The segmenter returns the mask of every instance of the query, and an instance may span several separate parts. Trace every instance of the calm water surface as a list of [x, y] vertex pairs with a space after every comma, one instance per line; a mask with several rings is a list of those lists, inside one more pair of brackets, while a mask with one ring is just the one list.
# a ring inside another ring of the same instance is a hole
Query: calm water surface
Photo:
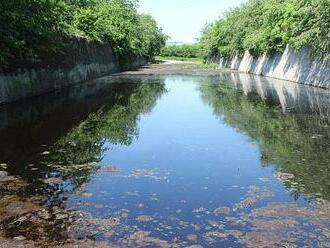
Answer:
[[85, 241], [102, 242], [123, 247], [330, 247], [330, 92], [286, 82], [240, 74], [223, 74], [215, 76], [171, 76], [151, 77], [129, 76], [104, 78], [57, 93], [0, 107], [0, 234], [6, 238], [24, 237], [41, 245]]

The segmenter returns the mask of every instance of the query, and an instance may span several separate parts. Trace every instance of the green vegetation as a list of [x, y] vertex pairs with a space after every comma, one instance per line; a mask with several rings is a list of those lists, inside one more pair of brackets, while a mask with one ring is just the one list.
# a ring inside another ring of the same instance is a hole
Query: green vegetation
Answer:
[[160, 51], [161, 47], [165, 45], [166, 37], [151, 16], [147, 15], [141, 15], [137, 13], [137, 0], [15, 0], [7, 1], [1, 0], [0, 31], [0, 63], [1, 67], [9, 67], [17, 64], [35, 63], [42, 62], [43, 58], [60, 53], [67, 42], [73, 35], [97, 42], [107, 43], [111, 44], [117, 55], [122, 57], [127, 56], [140, 56], [151, 58]]
[[226, 123], [247, 135], [257, 142], [260, 148], [262, 156], [261, 158], [262, 162], [265, 166], [269, 165], [276, 166], [279, 171], [295, 175], [295, 181], [291, 186], [290, 182], [286, 182], [287, 186], [294, 191], [295, 183], [298, 183], [299, 192], [316, 194], [320, 194], [326, 199], [330, 199], [330, 177], [329, 168], [330, 148], [328, 144], [330, 137], [329, 128], [330, 120], [326, 118], [315, 118], [306, 116], [303, 118], [293, 115], [286, 115], [282, 114], [281, 107], [273, 102], [262, 100], [260, 96], [256, 93], [250, 93], [246, 96], [243, 91], [236, 89], [232, 86], [221, 84], [216, 85], [208, 84], [203, 84], [200, 88], [203, 100], [210, 105], [214, 109], [214, 113]]
[[250, 1], [228, 12], [221, 18], [212, 24], [208, 25], [204, 30], [200, 42], [203, 49], [203, 55], [207, 57], [218, 54], [225, 56], [242, 55], [245, 50], [249, 50], [253, 55], [260, 55], [264, 53], [283, 52], [285, 48], [288, 44], [298, 49], [309, 45], [315, 55], [320, 55], [327, 54], [330, 50], [330, 0], [250, 0]]
[[182, 45], [167, 45], [161, 49], [160, 53], [158, 54], [162, 57], [169, 57], [174, 58], [172, 57], [183, 58], [201, 58], [200, 47], [198, 44], [184, 44]]
[[201, 58], [193, 58], [177, 57], [172, 57], [164, 56], [166, 57], [160, 56], [156, 56], [155, 59], [159, 61], [163, 60], [167, 60], [182, 61], [191, 62], [202, 63], [204, 60]]

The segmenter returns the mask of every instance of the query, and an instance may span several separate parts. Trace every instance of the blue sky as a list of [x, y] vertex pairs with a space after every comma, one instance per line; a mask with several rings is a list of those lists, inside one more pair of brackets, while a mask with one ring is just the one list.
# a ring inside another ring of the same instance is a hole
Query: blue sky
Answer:
[[189, 43], [194, 42], [196, 38], [198, 38], [201, 30], [205, 23], [210, 23], [216, 19], [224, 12], [232, 7], [238, 6], [241, 2], [246, 2], [246, 0], [174, 0], [140, 0], [140, 5], [139, 12], [148, 13], [152, 15], [163, 29], [165, 33], [172, 37], [169, 41], [175, 41]]

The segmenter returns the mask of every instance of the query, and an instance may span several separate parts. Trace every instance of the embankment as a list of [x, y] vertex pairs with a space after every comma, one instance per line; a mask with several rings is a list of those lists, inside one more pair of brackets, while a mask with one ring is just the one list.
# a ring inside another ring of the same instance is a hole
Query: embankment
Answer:
[[275, 53], [271, 55], [264, 55], [260, 57], [253, 57], [247, 50], [243, 56], [236, 56], [229, 58], [223, 58], [219, 55], [213, 57], [209, 59], [209, 63], [217, 63], [222, 67], [237, 70], [243, 72], [265, 76], [294, 82], [318, 87], [330, 89], [330, 59], [320, 59], [313, 57], [310, 49], [304, 48], [300, 50], [296, 50], [288, 45], [283, 53]]
[[10, 69], [11, 71], [0, 71], [0, 104], [14, 101], [23, 98], [30, 97], [53, 91], [62, 88], [85, 81], [93, 79], [123, 70], [132, 67], [136, 67], [147, 63], [146, 59], [142, 58], [130, 58], [129, 61], [120, 61], [110, 45], [106, 44], [88, 41], [84, 39], [75, 38], [71, 38], [62, 51], [45, 59], [42, 63], [30, 64], [21, 68]]

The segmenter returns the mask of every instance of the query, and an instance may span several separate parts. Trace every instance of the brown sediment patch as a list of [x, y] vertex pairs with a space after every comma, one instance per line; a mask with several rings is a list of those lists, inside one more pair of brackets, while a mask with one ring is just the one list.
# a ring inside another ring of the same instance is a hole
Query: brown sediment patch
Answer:
[[[245, 234], [237, 237], [238, 242], [249, 248], [250, 247], [296, 247], [298, 241], [304, 242], [308, 242], [307, 247], [313, 246], [320, 247], [327, 247], [328, 244], [330, 220], [330, 209], [328, 203], [318, 204], [312, 207], [300, 207], [296, 204], [292, 203], [269, 203], [267, 206], [254, 209], [248, 214], [244, 214], [241, 216], [245, 224], [251, 227], [249, 229]], [[239, 218], [235, 219], [233, 217], [232, 221], [240, 223]]]
[[1, 248], [34, 248], [38, 246], [33, 242], [31, 241], [23, 241], [25, 242], [18, 241], [14, 241], [16, 240], [1, 237], [2, 236], [0, 232], [0, 247]]
[[271, 197], [275, 196], [274, 192], [270, 191], [267, 187], [263, 187], [261, 188], [254, 185], [250, 185], [252, 186], [249, 186], [249, 190], [247, 195], [245, 199], [244, 199], [239, 203], [237, 204], [235, 209], [234, 210], [246, 208], [250, 207], [256, 204], [258, 201], [268, 197]]
[[241, 237], [239, 241], [247, 247], [250, 248], [265, 248], [292, 247], [296, 247], [295, 245], [296, 239], [292, 237], [291, 238], [291, 234], [285, 233], [264, 232], [256, 231], [246, 233], [243, 237]]
[[121, 247], [134, 247], [139, 248], [146, 247], [165, 248], [170, 248], [177, 247], [179, 246], [175, 246], [167, 241], [156, 238], [150, 236], [150, 232], [138, 231], [137, 231], [124, 240], [123, 238], [120, 242], [123, 246]]
[[212, 232], [208, 232], [205, 234], [205, 238], [208, 243], [212, 244], [227, 238], [228, 236], [225, 232], [213, 231]]
[[48, 246], [46, 247], [55, 248], [119, 248], [119, 246], [109, 244], [108, 242], [100, 242], [89, 240], [84, 240], [80, 241], [72, 241], [72, 243], [64, 244], [53, 246]]
[[8, 219], [13, 218], [27, 214], [35, 212], [41, 209], [41, 207], [32, 202], [28, 200], [23, 200], [16, 196], [5, 196], [1, 198], [0, 207], [0, 221], [4, 221]]
[[[125, 233], [131, 230], [131, 228], [123, 223], [121, 222], [128, 217], [129, 210], [125, 209], [121, 209], [121, 210], [115, 213], [113, 217], [101, 219], [102, 218], [94, 218], [87, 212], [73, 212], [72, 218], [68, 221], [68, 225], [66, 230], [67, 240], [74, 242], [81, 239], [87, 238], [92, 239], [96, 235], [101, 235], [105, 238], [112, 238], [117, 234], [122, 232]], [[115, 247], [114, 245], [110, 247]]]
[[225, 232], [228, 237], [232, 236], [233, 237], [237, 239], [238, 239], [243, 235], [242, 231], [236, 230], [226, 230]]
[[[0, 197], [4, 197], [6, 195], [14, 195], [23, 190], [28, 184], [22, 180], [21, 179], [13, 178], [13, 180], [7, 180], [0, 182]], [[1, 196], [2, 195], [4, 196]]]
[[73, 248], [119, 248], [119, 246], [108, 244], [110, 243], [104, 242], [98, 242], [90, 240], [72, 241], [68, 242], [64, 244], [60, 244], [58, 245], [50, 243], [44, 243], [29, 241], [24, 241], [24, 242], [12, 240], [13, 239], [9, 239], [1, 238], [0, 236], [0, 248], [41, 248]]

